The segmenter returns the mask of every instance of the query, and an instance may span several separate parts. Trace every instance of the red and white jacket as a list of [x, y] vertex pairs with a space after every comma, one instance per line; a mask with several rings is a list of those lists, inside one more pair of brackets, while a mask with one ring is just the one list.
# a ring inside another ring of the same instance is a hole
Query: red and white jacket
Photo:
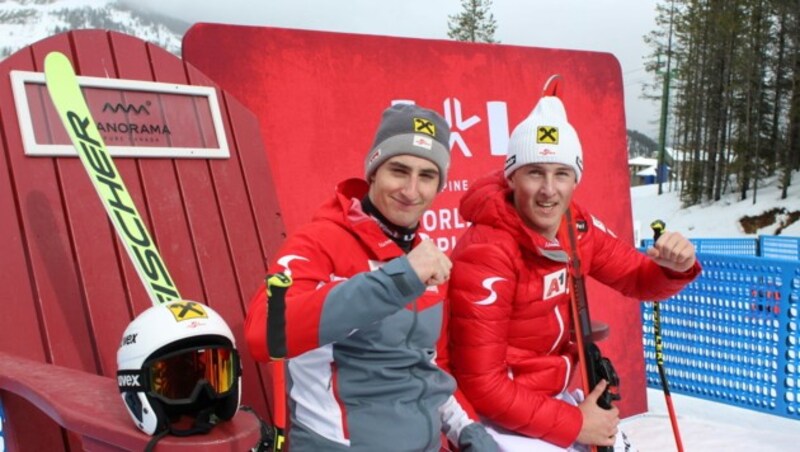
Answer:
[[[460, 214], [472, 224], [459, 241], [452, 255], [453, 267], [449, 295], [451, 302], [450, 337], [451, 367], [461, 390], [481, 416], [502, 427], [526, 436], [538, 438], [566, 448], [576, 440], [582, 425], [582, 416], [579, 409], [553, 397], [566, 389], [577, 359], [569, 333], [572, 323], [569, 306], [567, 255], [556, 240], [552, 242], [524, 226], [511, 201], [511, 192], [501, 171], [476, 181], [461, 201]], [[597, 219], [574, 203], [570, 206], [578, 231], [578, 250], [584, 272], [625, 295], [643, 300], [664, 299], [678, 292], [701, 272], [698, 264], [684, 274], [661, 267], [628, 244], [618, 239]]]
[[[354, 451], [396, 450], [439, 451], [442, 432], [452, 443], [475, 450], [495, 450], [496, 445], [481, 425], [473, 421], [476, 416], [469, 406], [459, 402], [454, 379], [447, 372], [446, 322], [447, 318], [446, 285], [427, 288], [414, 271], [405, 254], [361, 208], [360, 200], [367, 194], [368, 184], [361, 179], [350, 179], [339, 184], [336, 195], [319, 209], [311, 222], [299, 228], [284, 242], [269, 268], [270, 273], [290, 271], [294, 283], [286, 292], [287, 390], [291, 421], [289, 441], [293, 450]], [[267, 339], [267, 301], [263, 287], [251, 300], [245, 326], [246, 339], [250, 353], [258, 360], [268, 362]]]

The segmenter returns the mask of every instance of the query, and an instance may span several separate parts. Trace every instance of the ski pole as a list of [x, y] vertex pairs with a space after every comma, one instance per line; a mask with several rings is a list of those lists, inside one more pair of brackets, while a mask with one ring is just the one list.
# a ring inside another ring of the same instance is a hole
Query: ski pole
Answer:
[[273, 412], [274, 434], [272, 451], [277, 452], [283, 451], [285, 446], [286, 411], [285, 375], [284, 360], [286, 355], [285, 312], [285, 296], [288, 289], [292, 284], [291, 276], [287, 273], [277, 273], [266, 276], [267, 303], [267, 344], [271, 362], [273, 386]]
[[[658, 371], [663, 391], [678, 452], [683, 452], [683, 447], [676, 416], [672, 402], [671, 396], [668, 385], [664, 363], [663, 350], [663, 341], [661, 332], [660, 309], [660, 303], [654, 300], [653, 307], [653, 319], [656, 359]], [[654, 246], [657, 241], [665, 229], [665, 223], [661, 220], [655, 220], [650, 225], [654, 233]]]
[[[608, 382], [608, 386], [596, 403], [603, 409], [611, 409], [613, 402], [621, 398], [618, 391], [619, 383], [619, 378], [610, 360], [602, 355], [601, 351], [592, 338], [591, 329], [591, 317], [589, 311], [587, 292], [582, 270], [571, 210], [567, 208], [559, 232], [560, 238], [565, 244], [564, 248], [569, 256], [570, 266], [568, 277], [573, 289], [570, 293], [570, 307], [573, 318], [573, 325], [575, 332], [575, 340], [578, 351], [579, 361], [579, 368], [583, 384], [584, 393], [588, 395], [600, 381], [604, 379]], [[614, 446], [606, 446], [590, 445], [590, 451], [595, 452], [613, 452]]]

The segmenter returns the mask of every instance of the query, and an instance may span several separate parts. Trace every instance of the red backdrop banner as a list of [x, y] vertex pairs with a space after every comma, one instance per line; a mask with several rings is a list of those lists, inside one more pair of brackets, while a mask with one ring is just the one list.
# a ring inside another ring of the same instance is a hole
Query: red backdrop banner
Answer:
[[[548, 77], [557, 73], [563, 75], [561, 98], [583, 144], [585, 171], [575, 197], [620, 237], [632, 243], [632, 227], [622, 80], [619, 62], [609, 53], [348, 34], [286, 29], [209, 24], [196, 24], [183, 38], [183, 57], [239, 99], [258, 116], [287, 231], [309, 220], [316, 207], [332, 195], [335, 184], [346, 177], [364, 177], [364, 159], [371, 145], [383, 110], [394, 102], [410, 102], [439, 111], [450, 123], [452, 160], [447, 187], [423, 218], [422, 227], [445, 252], [450, 250], [468, 225], [458, 215], [458, 202], [475, 178], [503, 166], [509, 132], [531, 112]], [[642, 413], [646, 408], [640, 305], [590, 280], [589, 295], [593, 318], [611, 325], [611, 335], [600, 346], [614, 361], [622, 381], [622, 415]]]

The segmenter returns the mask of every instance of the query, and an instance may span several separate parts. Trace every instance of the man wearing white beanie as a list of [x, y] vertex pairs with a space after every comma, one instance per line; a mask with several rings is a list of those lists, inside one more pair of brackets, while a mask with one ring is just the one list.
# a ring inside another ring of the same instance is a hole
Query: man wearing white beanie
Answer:
[[[678, 292], [701, 272], [691, 243], [678, 233], [664, 233], [646, 255], [617, 238], [602, 222], [572, 201], [572, 196], [583, 175], [583, 151], [578, 134], [570, 123], [562, 100], [557, 97], [558, 77], [546, 83], [545, 92], [529, 116], [511, 132], [505, 168], [473, 182], [460, 203], [460, 214], [472, 224], [458, 242], [452, 254], [453, 267], [449, 295], [451, 302], [450, 335], [451, 367], [461, 389], [504, 450], [546, 451], [565, 450], [587, 450], [590, 444], [624, 450], [630, 446], [618, 431], [619, 415], [618, 408], [603, 409], [596, 403], [608, 384], [604, 379], [587, 395], [567, 392], [567, 386], [578, 364], [574, 341], [570, 334], [570, 256], [580, 255], [582, 272], [630, 297], [642, 300], [665, 299]], [[568, 250], [567, 227], [572, 227], [578, 250]], [[565, 221], [567, 211], [575, 223]]]

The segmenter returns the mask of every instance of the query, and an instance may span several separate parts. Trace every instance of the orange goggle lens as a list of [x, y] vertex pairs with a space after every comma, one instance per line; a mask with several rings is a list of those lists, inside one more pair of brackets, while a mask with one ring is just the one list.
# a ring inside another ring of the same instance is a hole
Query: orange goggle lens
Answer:
[[146, 379], [151, 393], [169, 401], [180, 401], [193, 399], [196, 395], [195, 391], [201, 383], [206, 383], [219, 397], [231, 390], [237, 378], [238, 368], [236, 351], [226, 347], [205, 347], [189, 350], [184, 350], [160, 357], [145, 364]]

